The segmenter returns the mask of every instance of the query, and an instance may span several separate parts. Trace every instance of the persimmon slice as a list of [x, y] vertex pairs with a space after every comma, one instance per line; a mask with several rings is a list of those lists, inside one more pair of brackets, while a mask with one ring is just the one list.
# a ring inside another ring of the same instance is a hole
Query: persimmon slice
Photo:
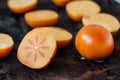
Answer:
[[73, 0], [71, 0], [52, 0], [53, 3], [59, 7], [63, 7], [69, 2]]
[[47, 33], [41, 30], [37, 31], [39, 30], [33, 30], [29, 32], [28, 32], [23, 39], [20, 44], [18, 49], [17, 56], [19, 61], [23, 64], [31, 68], [36, 69], [40, 69], [46, 67], [52, 60], [55, 55], [56, 51], [56, 42], [54, 38], [46, 34]]
[[48, 35], [52, 36], [56, 39], [57, 43], [57, 47], [59, 48], [63, 48], [67, 46], [70, 42], [72, 38], [72, 34], [66, 30], [62, 28], [58, 27], [39, 27], [41, 28], [37, 28], [35, 29], [40, 29], [41, 30], [42, 29], [46, 31]]
[[69, 2], [66, 6], [66, 10], [68, 15], [72, 20], [77, 21], [81, 21], [82, 17], [95, 14], [100, 12], [101, 10], [100, 6], [96, 3], [94, 1], [86, 0], [77, 0]]
[[7, 34], [3, 33], [0, 33], [0, 58], [4, 58], [8, 56], [12, 50], [13, 48], [14, 42], [11, 36]]
[[35, 8], [37, 6], [38, 0], [8, 0], [7, 4], [8, 2], [8, 6], [12, 12], [13, 11], [15, 13], [20, 13], [18, 14], [23, 13], [24, 13]]
[[83, 25], [96, 24], [103, 26], [105, 28], [113, 34], [113, 35], [117, 33], [120, 28], [120, 24], [117, 18], [110, 14], [106, 13], [100, 13], [98, 14], [97, 14], [89, 16], [83, 18], [82, 21]]
[[58, 13], [52, 10], [38, 10], [36, 11], [32, 11], [25, 14], [25, 20], [28, 25], [33, 28], [43, 26], [49, 26], [53, 25], [57, 23], [59, 17]]

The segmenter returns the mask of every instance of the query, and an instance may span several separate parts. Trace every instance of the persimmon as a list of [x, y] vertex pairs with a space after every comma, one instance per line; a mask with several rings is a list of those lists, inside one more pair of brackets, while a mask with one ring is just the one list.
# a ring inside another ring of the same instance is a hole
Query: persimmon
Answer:
[[8, 56], [12, 50], [13, 48], [14, 42], [11, 36], [7, 34], [3, 33], [0, 33], [0, 58], [4, 58]]
[[72, 38], [72, 34], [66, 30], [62, 28], [58, 27], [41, 27], [39, 28], [35, 28], [38, 29], [42, 29], [46, 31], [48, 35], [53, 36], [55, 39], [57, 43], [57, 47], [59, 48], [63, 48], [67, 46], [70, 42]]
[[99, 13], [101, 10], [100, 6], [95, 2], [90, 0], [77, 0], [69, 2], [66, 6], [66, 11], [68, 15], [72, 20], [77, 21], [81, 21], [82, 19], [82, 17], [95, 14]]
[[18, 48], [17, 55], [19, 61], [24, 65], [30, 68], [35, 69], [39, 69], [44, 68], [49, 65], [53, 58], [54, 58], [56, 51], [57, 47], [55, 38], [52, 37], [46, 34], [47, 33], [43, 31], [45, 30], [35, 30], [37, 29], [33, 30], [29, 32], [25, 35]]
[[52, 0], [52, 1], [56, 6], [61, 7], [63, 7], [69, 2], [73, 0]]
[[112, 34], [106, 29], [102, 26], [101, 25], [93, 24], [89, 24], [91, 25], [87, 25], [81, 28], [76, 35], [75, 42], [75, 46], [80, 55], [84, 57], [89, 60], [96, 60], [103, 59], [109, 56], [110, 56], [110, 55], [114, 49], [114, 40]]
[[10, 10], [15, 13], [20, 14], [24, 13], [33, 9], [36, 8], [38, 1], [39, 0], [8, 0], [7, 4]]
[[100, 13], [98, 14], [97, 14], [89, 16], [83, 18], [82, 21], [83, 25], [96, 24], [101, 25], [109, 31], [114, 35], [118, 32], [120, 28], [120, 24], [118, 19], [114, 16], [110, 14], [106, 13]]
[[58, 20], [59, 16], [57, 12], [52, 10], [38, 10], [36, 11], [32, 11], [25, 14], [25, 20], [28, 25], [33, 28], [43, 26], [50, 26], [56, 24]]

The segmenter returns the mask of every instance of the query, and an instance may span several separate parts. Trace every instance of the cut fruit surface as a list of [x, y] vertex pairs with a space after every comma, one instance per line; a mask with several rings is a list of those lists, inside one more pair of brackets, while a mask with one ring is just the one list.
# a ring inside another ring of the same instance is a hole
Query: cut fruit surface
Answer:
[[38, 0], [8, 0], [7, 5], [8, 3], [8, 7], [11, 8], [9, 9], [15, 13], [22, 14], [20, 13], [24, 13], [35, 8], [37, 6]]
[[105, 28], [113, 34], [113, 35], [117, 33], [120, 28], [120, 24], [116, 17], [113, 16], [107, 13], [98, 13], [100, 14], [96, 14], [91, 16], [84, 17], [82, 20], [83, 25], [96, 24], [103, 26]]
[[49, 35], [55, 38], [56, 39], [58, 48], [62, 48], [67, 46], [70, 42], [72, 38], [72, 34], [66, 30], [62, 28], [58, 27], [39, 27], [41, 28], [37, 28], [35, 29], [40, 29], [41, 30], [42, 29], [46, 31], [48, 35]]
[[38, 10], [36, 11], [32, 11], [25, 14], [25, 20], [30, 27], [35, 28], [35, 27], [48, 26], [53, 25], [57, 23], [59, 17], [58, 13], [52, 10]]
[[47, 33], [41, 30], [37, 31], [39, 30], [33, 30], [29, 32], [25, 35], [25, 36], [20, 44], [18, 49], [17, 56], [20, 62], [25, 65], [31, 68], [36, 69], [40, 69], [45, 67], [51, 62], [55, 55], [57, 46], [56, 47], [56, 42], [54, 38], [45, 34]]
[[86, 0], [77, 0], [69, 2], [66, 6], [66, 10], [68, 15], [72, 20], [77, 21], [81, 21], [82, 17], [95, 14], [100, 12], [101, 10], [100, 6], [96, 3], [94, 1]]
[[12, 50], [13, 48], [14, 42], [11, 36], [7, 34], [1, 33], [0, 34], [0, 58], [4, 58], [8, 56]]

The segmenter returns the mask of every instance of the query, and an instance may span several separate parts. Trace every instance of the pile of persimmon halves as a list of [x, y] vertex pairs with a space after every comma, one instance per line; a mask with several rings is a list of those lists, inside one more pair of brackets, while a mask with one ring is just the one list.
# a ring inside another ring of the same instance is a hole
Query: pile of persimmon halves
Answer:
[[[32, 30], [27, 33], [23, 38], [18, 47], [17, 53], [17, 57], [20, 62], [24, 65], [30, 68], [35, 69], [40, 69], [44, 68], [49, 65], [55, 56], [56, 52], [58, 48], [63, 48], [69, 46], [70, 43], [72, 39], [73, 35], [61, 26], [58, 27], [54, 26], [58, 23], [59, 19], [59, 15], [56, 11], [49, 9], [39, 9], [35, 10], [38, 5], [41, 6], [38, 4], [38, 0], [8, 0], [7, 3], [8, 6], [11, 11], [12, 12], [16, 14], [24, 14], [24, 17], [25, 21]], [[114, 48], [114, 40], [113, 36], [119, 31], [120, 25], [119, 20], [114, 16], [108, 13], [100, 12], [102, 11], [100, 5], [98, 4], [93, 0], [50, 0], [54, 3], [52, 4], [58, 7], [63, 8], [65, 7], [65, 10], [69, 18], [76, 22], [84, 24], [83, 25], [83, 27], [79, 29], [79, 30], [75, 37], [75, 47], [79, 54], [88, 60], [98, 60], [106, 58], [113, 52]], [[12, 43], [11, 45], [13, 46], [14, 42], [10, 42]], [[12, 46], [11, 49], [13, 48]]]

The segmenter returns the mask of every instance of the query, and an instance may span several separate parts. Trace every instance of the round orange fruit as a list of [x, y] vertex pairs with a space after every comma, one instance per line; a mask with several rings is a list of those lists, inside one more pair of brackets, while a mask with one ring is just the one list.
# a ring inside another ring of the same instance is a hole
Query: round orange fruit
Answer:
[[89, 60], [96, 60], [105, 58], [109, 56], [112, 52], [114, 48], [114, 40], [112, 35], [108, 30], [101, 26], [96, 24], [90, 24], [92, 25], [87, 25], [81, 28], [78, 32], [75, 39], [75, 46], [77, 50], [80, 54], [82, 56]]

